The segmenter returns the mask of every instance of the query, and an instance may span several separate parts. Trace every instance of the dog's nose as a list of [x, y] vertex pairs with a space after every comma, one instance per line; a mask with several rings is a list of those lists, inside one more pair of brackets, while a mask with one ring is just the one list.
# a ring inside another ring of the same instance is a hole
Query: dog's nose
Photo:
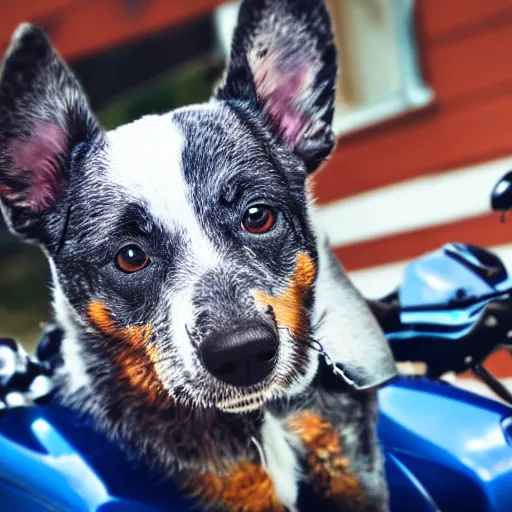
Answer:
[[269, 326], [259, 324], [255, 325], [240, 326], [234, 331], [213, 333], [202, 344], [200, 348], [200, 356], [204, 366], [214, 377], [232, 385], [241, 387], [254, 385], [264, 380], [271, 372], [275, 364], [278, 347], [278, 339], [277, 332]]

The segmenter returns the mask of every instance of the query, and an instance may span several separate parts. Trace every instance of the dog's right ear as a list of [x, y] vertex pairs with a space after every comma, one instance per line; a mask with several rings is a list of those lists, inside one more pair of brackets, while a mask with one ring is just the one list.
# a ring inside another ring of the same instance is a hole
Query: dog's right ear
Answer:
[[74, 149], [81, 143], [91, 139], [100, 132], [99, 125], [90, 111], [87, 101], [74, 76], [54, 50], [42, 31], [34, 25], [22, 24], [14, 34], [0, 73], [0, 203], [7, 222], [12, 231], [28, 239], [38, 240], [40, 225], [46, 214], [57, 207], [67, 184], [70, 160]]
[[241, 5], [237, 25], [234, 33], [229, 63], [224, 78], [216, 92], [217, 99], [254, 105], [257, 110], [264, 113], [270, 131], [279, 142], [290, 149], [304, 161], [308, 172], [314, 171], [331, 152], [334, 146], [334, 136], [332, 128], [337, 70], [337, 58], [330, 18], [323, 0], [244, 0]]

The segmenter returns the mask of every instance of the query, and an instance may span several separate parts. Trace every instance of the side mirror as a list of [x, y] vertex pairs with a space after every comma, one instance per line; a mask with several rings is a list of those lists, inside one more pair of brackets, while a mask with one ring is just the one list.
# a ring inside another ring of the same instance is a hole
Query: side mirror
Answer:
[[504, 212], [512, 209], [512, 171], [510, 171], [503, 176], [495, 186], [492, 192], [491, 199], [491, 206], [493, 210], [500, 211]]

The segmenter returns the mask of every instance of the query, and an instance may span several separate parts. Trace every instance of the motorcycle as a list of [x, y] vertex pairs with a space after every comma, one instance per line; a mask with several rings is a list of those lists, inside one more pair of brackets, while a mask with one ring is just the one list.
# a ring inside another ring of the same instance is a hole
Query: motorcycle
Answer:
[[[467, 244], [451, 243], [412, 262], [406, 269], [401, 287], [379, 301], [367, 301], [386, 334], [397, 362], [419, 362], [424, 374], [420, 376], [402, 375], [379, 390], [380, 419], [378, 433], [384, 456], [392, 512], [512, 512], [512, 393], [483, 366], [488, 357], [500, 348], [512, 349], [512, 277], [498, 257], [486, 249]], [[75, 416], [73, 412], [52, 402], [9, 409], [0, 419], [0, 509], [6, 511], [43, 512], [56, 511], [91, 512], [125, 512], [190, 511], [194, 504], [168, 482], [151, 473], [138, 460], [128, 458], [118, 447], [93, 430], [89, 420]], [[441, 378], [449, 372], [457, 374], [471, 372], [489, 387], [502, 401], [492, 400], [454, 386]], [[492, 208], [503, 211], [512, 208], [512, 171], [497, 184], [492, 197]], [[48, 330], [39, 348], [38, 359], [46, 360], [59, 334]]]

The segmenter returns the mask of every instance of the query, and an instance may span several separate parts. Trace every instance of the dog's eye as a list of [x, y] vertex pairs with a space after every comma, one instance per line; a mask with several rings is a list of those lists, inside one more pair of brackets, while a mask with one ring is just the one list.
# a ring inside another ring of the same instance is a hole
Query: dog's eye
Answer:
[[275, 225], [275, 213], [269, 206], [261, 205], [256, 205], [250, 207], [245, 213], [242, 220], [242, 225], [243, 229], [252, 234], [261, 234], [269, 231]]
[[128, 273], [136, 272], [146, 267], [150, 262], [149, 258], [143, 250], [138, 246], [133, 243], [122, 248], [117, 254], [115, 260], [116, 266], [121, 270]]

